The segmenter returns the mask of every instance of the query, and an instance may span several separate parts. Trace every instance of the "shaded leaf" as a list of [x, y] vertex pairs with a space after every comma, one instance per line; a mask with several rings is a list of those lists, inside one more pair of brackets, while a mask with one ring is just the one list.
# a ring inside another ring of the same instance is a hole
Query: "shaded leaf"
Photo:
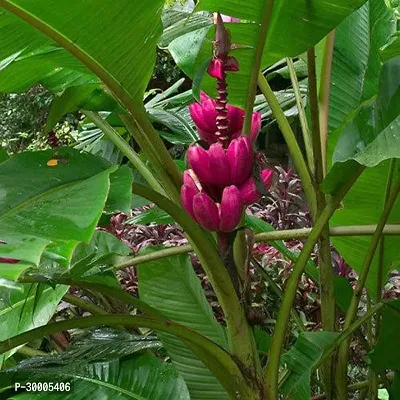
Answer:
[[117, 397], [121, 399], [154, 400], [190, 400], [189, 393], [183, 380], [171, 365], [151, 355], [146, 354], [135, 356], [126, 359], [107, 362], [89, 364], [81, 368], [71, 371], [71, 367], [61, 368], [49, 368], [47, 379], [54, 380], [55, 375], [60, 380], [69, 380], [74, 388], [73, 392], [54, 393], [28, 393], [12, 397], [18, 399], [46, 399], [81, 400], [100, 398], [101, 399], [111, 399]]
[[74, 86], [68, 88], [59, 96], [55, 97], [51, 105], [46, 125], [46, 129], [48, 130], [52, 129], [60, 120], [64, 115], [75, 112], [81, 109], [96, 111], [113, 111], [121, 113], [125, 110], [117, 103], [113, 97], [98, 84]]
[[302, 400], [309, 399], [311, 394], [310, 387], [311, 368], [317, 363], [325, 348], [332, 344], [334, 340], [338, 337], [339, 333], [331, 332], [301, 332], [294, 346], [286, 353], [282, 357], [282, 362], [286, 364], [289, 370], [289, 374], [282, 386], [282, 393], [286, 395], [291, 394], [293, 399], [298, 400]]
[[[45, 288], [38, 293], [36, 291], [37, 285], [23, 284], [24, 291], [13, 290], [10, 294], [10, 305], [3, 304], [0, 309], [0, 340], [4, 340], [12, 337], [18, 334], [39, 326], [45, 325], [53, 315], [59, 302], [68, 289], [68, 287], [63, 285], [58, 285], [55, 289], [51, 288]], [[0, 369], [5, 360], [17, 351], [15, 349], [0, 356]]]
[[382, 67], [379, 91], [376, 99], [360, 107], [352, 119], [340, 127], [330, 135], [328, 148], [332, 157], [332, 167], [323, 183], [323, 189], [329, 193], [334, 193], [345, 179], [357, 169], [359, 164], [369, 167], [373, 167], [385, 160], [392, 158], [400, 158], [400, 56], [391, 60]]
[[371, 362], [371, 367], [376, 371], [382, 371], [386, 369], [400, 370], [400, 349], [398, 344], [400, 325], [400, 300], [395, 300], [386, 304], [382, 314], [382, 320], [377, 343], [373, 350], [369, 355]]
[[157, 224], [167, 224], [174, 223], [173, 218], [168, 215], [165, 211], [156, 206], [154, 206], [147, 210], [146, 210], [139, 214], [127, 220], [125, 224], [132, 224], [143, 225], [152, 223]]
[[331, 131], [341, 125], [345, 117], [359, 106], [361, 102], [368, 99], [377, 92], [380, 69], [382, 64], [376, 54], [380, 48], [394, 31], [397, 26], [393, 15], [386, 6], [384, 0], [370, 0], [358, 10], [352, 14], [335, 29], [335, 41], [332, 68], [329, 113], [329, 130]]

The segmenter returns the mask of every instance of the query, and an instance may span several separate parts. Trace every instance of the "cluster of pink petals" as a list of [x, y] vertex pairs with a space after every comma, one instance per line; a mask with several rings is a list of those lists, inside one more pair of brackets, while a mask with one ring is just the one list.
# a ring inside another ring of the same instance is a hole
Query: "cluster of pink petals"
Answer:
[[[217, 119], [217, 113], [215, 100], [206, 95], [203, 91], [200, 95], [200, 103], [194, 103], [189, 106], [190, 113], [193, 120], [196, 125], [200, 138], [210, 145], [217, 142], [217, 127], [216, 123]], [[245, 114], [243, 109], [227, 104], [227, 108], [228, 112], [227, 116], [229, 127], [228, 134], [231, 140], [237, 138], [241, 135], [243, 127]], [[258, 112], [253, 112], [250, 138], [253, 143], [256, 139], [261, 128], [261, 114]]]
[[207, 184], [219, 186], [237, 185], [241, 185], [248, 179], [251, 174], [253, 166], [253, 151], [252, 144], [249, 138], [241, 136], [237, 139], [233, 139], [225, 150], [220, 143], [214, 143], [206, 150], [198, 145], [191, 146], [188, 151], [188, 162], [201, 182]]
[[182, 204], [188, 213], [199, 225], [208, 230], [215, 231], [230, 232], [237, 226], [240, 220], [242, 211], [242, 204], [239, 191], [237, 187], [233, 185], [227, 186], [223, 189], [220, 202], [218, 203], [212, 199], [210, 195], [203, 191], [201, 186], [198, 181], [196, 182], [191, 175], [191, 171], [185, 171], [184, 176], [184, 184], [181, 191]]
[[260, 185], [263, 185], [265, 190], [269, 189], [272, 183], [273, 171], [265, 168], [261, 173], [259, 177], [259, 183], [250, 175], [245, 182], [237, 186], [232, 184], [224, 186], [214, 186], [201, 182], [193, 170], [188, 170], [184, 172], [184, 183], [181, 189], [181, 200], [184, 207], [188, 213], [199, 225], [208, 230], [215, 231], [229, 232], [235, 229], [240, 221], [244, 205], [245, 207], [259, 200], [263, 194], [259, 189]]

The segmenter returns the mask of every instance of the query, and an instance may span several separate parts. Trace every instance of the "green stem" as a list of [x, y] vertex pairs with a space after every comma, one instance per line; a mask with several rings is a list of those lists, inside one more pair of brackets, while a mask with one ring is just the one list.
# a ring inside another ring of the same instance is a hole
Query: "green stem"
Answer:
[[[138, 132], [137, 141], [139, 145], [146, 154], [149, 160], [153, 165], [156, 171], [163, 180], [163, 185], [168, 193], [175, 201], [180, 197], [176, 195], [181, 185], [181, 174], [157, 133], [154, 129], [147, 117], [143, 105], [136, 102], [122, 85], [117, 78], [104, 68], [97, 60], [87, 53], [75, 42], [43, 21], [33, 14], [28, 12], [20, 6], [8, 0], [0, 0], [0, 6], [12, 14], [23, 20], [40, 31], [69, 52], [91, 70], [94, 74], [100, 78], [118, 100], [130, 112], [126, 116], [136, 128], [136, 132]], [[160, 161], [163, 168], [157, 167]]]
[[[282, 300], [283, 296], [283, 293], [281, 289], [265, 270], [264, 268], [257, 260], [253, 259], [252, 261], [273, 292], [278, 296], [278, 298]], [[293, 320], [301, 332], [305, 332], [306, 328], [301, 318], [297, 312], [295, 308], [292, 308], [291, 312]]]
[[121, 152], [127, 158], [143, 177], [154, 190], [164, 193], [164, 190], [160, 184], [151, 172], [146, 166], [139, 156], [133, 149], [119, 134], [112, 126], [97, 113], [90, 111], [83, 110], [83, 112], [104, 134]]
[[[320, 217], [322, 211], [326, 205], [326, 199], [325, 194], [321, 191], [320, 186], [324, 178], [324, 170], [323, 163], [318, 98], [317, 81], [315, 59], [315, 50], [313, 46], [307, 52], [308, 78], [308, 86], [310, 106], [310, 112], [312, 135], [311, 133], [314, 161], [314, 187], [316, 195], [317, 208], [317, 212], [313, 219]], [[335, 310], [335, 301], [333, 281], [333, 274], [329, 233], [329, 224], [327, 223], [321, 233], [318, 243], [318, 263], [320, 270], [320, 280], [319, 284], [320, 288], [321, 312], [322, 326], [324, 331], [334, 331], [336, 321]], [[328, 360], [326, 364], [322, 367], [322, 377], [325, 389], [329, 399], [332, 399], [333, 360]]]
[[183, 340], [205, 364], [218, 379], [232, 397], [236, 399], [236, 394], [240, 393], [244, 399], [255, 399], [249, 395], [248, 386], [240, 370], [228, 353], [209, 339], [201, 335], [195, 331], [184, 326], [170, 321], [161, 321], [155, 318], [140, 316], [133, 316], [125, 315], [107, 315], [79, 318], [57, 322], [36, 328], [0, 342], [0, 354], [36, 339], [59, 332], [80, 328], [87, 328], [95, 326], [117, 326], [149, 328], [154, 330], [168, 333], [176, 336]]
[[23, 346], [18, 349], [17, 352], [22, 355], [28, 357], [29, 357], [48, 356], [49, 354], [45, 352], [32, 348], [28, 346]]
[[246, 135], [250, 135], [254, 103], [257, 89], [257, 84], [259, 72], [261, 68], [261, 64], [268, 31], [269, 24], [271, 17], [274, 4], [274, 0], [265, 0], [262, 12], [262, 18], [257, 44], [255, 50], [255, 54], [252, 65], [252, 69], [247, 96], [245, 111], [245, 116], [243, 128], [243, 133]]
[[[355, 392], [365, 388], [368, 388], [369, 384], [369, 380], [361, 382], [359, 382], [348, 386], [347, 389], [348, 392]], [[324, 394], [318, 395], [311, 398], [311, 400], [323, 400], [327, 398], [327, 396], [324, 392]]]
[[[169, 257], [175, 255], [187, 253], [193, 251], [192, 245], [181, 245], [183, 246], [172, 247], [143, 255], [130, 257], [126, 257], [124, 261], [114, 266], [116, 270], [124, 269], [132, 266], [159, 259]], [[312, 228], [303, 228], [298, 229], [275, 231], [262, 233], [254, 235], [255, 242], [273, 242], [277, 240], [282, 240], [303, 239], [308, 237], [312, 230]], [[343, 237], [354, 236], [372, 236], [376, 229], [376, 225], [357, 225], [355, 226], [345, 226], [331, 227], [329, 231], [330, 236], [339, 236]], [[390, 225], [386, 225], [383, 231], [383, 235], [389, 235], [400, 236], [400, 226], [395, 224]]]
[[93, 315], [108, 315], [108, 312], [103, 309], [104, 308], [99, 307], [94, 304], [84, 300], [82, 298], [75, 296], [71, 295], [67, 293], [63, 296], [63, 300], [70, 304], [87, 311], [91, 313]]
[[[141, 118], [140, 123], [134, 118], [127, 114], [121, 114], [120, 117], [126, 128], [139, 145], [146, 155], [151, 164], [158, 175], [165, 189], [165, 191], [172, 200], [178, 204], [180, 204], [180, 194], [179, 194], [182, 183], [182, 175], [178, 169], [171, 156], [155, 130], [156, 138], [147, 134], [147, 130], [154, 130], [146, 115], [138, 115]], [[148, 129], [143, 130], [142, 125]]]
[[270, 349], [270, 354], [268, 360], [264, 378], [267, 389], [267, 399], [278, 399], [278, 385], [280, 358], [288, 326], [288, 322], [295, 298], [299, 282], [312, 252], [323, 230], [330, 218], [336, 210], [343, 198], [362, 172], [365, 167], [360, 167], [356, 172], [339, 190], [330, 200], [318, 219], [315, 224], [305, 243], [303, 248], [294, 266], [293, 271], [287, 283], [283, 299], [278, 315]]
[[325, 39], [324, 53], [322, 63], [322, 68], [319, 94], [320, 124], [320, 128], [322, 148], [322, 162], [324, 177], [326, 174], [327, 162], [326, 151], [327, 147], [328, 129], [329, 104], [331, 81], [331, 76], [333, 56], [334, 50], [335, 32], [334, 30], [329, 33]]
[[298, 80], [293, 61], [291, 58], [286, 58], [287, 63], [292, 85], [295, 96], [296, 102], [303, 138], [307, 160], [308, 166], [310, 171], [314, 174], [314, 169], [313, 152], [307, 118], [306, 115]]
[[141, 185], [137, 184], [132, 189], [133, 193], [152, 201], [174, 218], [177, 223], [183, 228], [197, 255], [203, 268], [205, 271], [216, 294], [226, 319], [228, 339], [233, 353], [245, 367], [251, 368], [259, 364], [258, 354], [253, 333], [247, 321], [246, 317], [227, 270], [218, 253], [215, 241], [211, 235], [202, 229], [179, 207], [161, 194]]
[[298, 174], [302, 183], [303, 189], [307, 197], [310, 210], [312, 215], [316, 215], [316, 199], [310, 173], [295, 137], [294, 133], [278, 101], [263, 74], [260, 71], [258, 82], [259, 87], [271, 109], [281, 131], [284, 137]]
[[[383, 278], [384, 272], [383, 274], [384, 262], [384, 236], [382, 236], [379, 245], [379, 262], [378, 266], [377, 287], [377, 296], [376, 301], [380, 301], [382, 295], [383, 283]], [[384, 202], [384, 205], [386, 205], [388, 201], [390, 195], [391, 189], [393, 182], [396, 160], [392, 159], [389, 166], [389, 171], [386, 186]], [[379, 332], [379, 324], [377, 319], [376, 333], [376, 337]]]
[[[359, 303], [367, 278], [370, 268], [373, 259], [382, 234], [383, 229], [388, 219], [393, 206], [397, 198], [398, 193], [400, 190], [400, 178], [394, 185], [387, 202], [384, 208], [375, 232], [373, 236], [360, 272], [356, 287], [349, 307], [345, 317], [344, 329], [348, 328], [352, 323], [356, 317]], [[348, 359], [350, 340], [346, 340], [339, 348], [336, 370], [336, 390], [337, 388], [339, 398], [345, 398], [346, 384], [347, 369]]]
[[25, 273], [18, 278], [18, 282], [25, 283], [42, 283], [54, 286], [54, 284], [62, 284], [89, 290], [112, 297], [134, 307], [150, 316], [155, 316], [159, 315], [159, 312], [144, 302], [130, 295], [119, 288], [115, 288], [100, 284], [87, 281], [81, 277], [75, 279], [64, 275], [55, 275], [50, 278], [36, 273]]

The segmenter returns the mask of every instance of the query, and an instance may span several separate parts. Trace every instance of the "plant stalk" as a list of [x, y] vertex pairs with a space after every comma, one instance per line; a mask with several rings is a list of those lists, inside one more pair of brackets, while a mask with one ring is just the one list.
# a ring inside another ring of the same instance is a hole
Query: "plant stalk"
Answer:
[[[375, 232], [372, 237], [370, 245], [360, 272], [356, 287], [349, 307], [345, 317], [344, 329], [348, 328], [352, 323], [356, 317], [359, 303], [368, 275], [371, 264], [382, 235], [382, 232], [400, 190], [400, 179], [393, 184], [393, 188], [381, 215], [380, 219]], [[340, 347], [338, 353], [336, 369], [336, 385], [337, 393], [339, 398], [345, 398], [346, 394], [346, 381], [348, 361], [350, 341], [348, 338]]]
[[137, 184], [132, 189], [133, 193], [152, 201], [169, 213], [184, 230], [205, 271], [216, 294], [220, 303], [226, 319], [228, 339], [232, 352], [240, 361], [245, 366], [249, 368], [253, 368], [260, 365], [254, 337], [251, 329], [247, 321], [246, 315], [237, 295], [229, 274], [217, 250], [215, 241], [211, 235], [202, 229], [179, 207], [161, 194], [141, 185]]
[[271, 343], [270, 352], [264, 377], [264, 381], [267, 388], [267, 399], [278, 399], [278, 386], [280, 358], [288, 326], [288, 322], [295, 298], [299, 282], [306, 266], [309, 258], [325, 226], [339, 205], [342, 200], [364, 169], [361, 165], [354, 175], [349, 178], [349, 179], [330, 200], [318, 219], [315, 224], [294, 266], [293, 271], [287, 283], [283, 299], [278, 315], [274, 332]]
[[[311, 133], [314, 161], [314, 189], [316, 194], [317, 212], [313, 219], [319, 218], [326, 205], [326, 199], [325, 194], [321, 191], [320, 186], [324, 178], [323, 156], [319, 116], [319, 111], [317, 81], [315, 59], [315, 50], [313, 46], [307, 52], [308, 78], [308, 86], [310, 105], [311, 129]], [[320, 280], [319, 284], [320, 288], [321, 312], [322, 326], [324, 331], [335, 331], [336, 316], [335, 299], [333, 281], [333, 274], [329, 233], [329, 223], [327, 223], [322, 230], [318, 243], [318, 263], [320, 270]], [[329, 400], [332, 398], [333, 364], [332, 358], [322, 368], [322, 378], [327, 396]]]
[[[348, 392], [355, 392], [365, 388], [368, 388], [369, 384], [369, 380], [361, 382], [359, 382], [348, 386], [347, 389]], [[311, 398], [311, 400], [323, 400], [327, 399], [327, 395], [324, 393], [325, 394], [318, 395]]]
[[334, 51], [335, 33], [335, 29], [326, 36], [325, 40], [324, 53], [322, 63], [322, 68], [319, 95], [319, 108], [320, 130], [322, 149], [322, 155], [323, 175], [326, 176], [327, 162], [327, 153], [328, 127], [329, 105], [331, 78], [333, 55]]
[[252, 66], [252, 74], [251, 74], [247, 96], [245, 111], [245, 116], [243, 128], [243, 133], [246, 135], [250, 135], [253, 110], [257, 87], [258, 75], [261, 68], [261, 64], [269, 26], [274, 4], [274, 0], [264, 0], [264, 5], [262, 13], [262, 20], [258, 37], [258, 41], [255, 50], [255, 54]]
[[151, 172], [146, 166], [139, 156], [133, 149], [119, 134], [113, 127], [96, 112], [88, 111], [84, 110], [83, 112], [104, 134], [121, 152], [132, 164], [139, 172], [151, 187], [155, 190], [161, 193], [166, 194], [163, 188], [158, 181]]
[[302, 96], [300, 90], [299, 84], [296, 73], [294, 64], [292, 58], [286, 58], [286, 63], [287, 63], [292, 85], [296, 101], [297, 108], [299, 115], [300, 124], [302, 132], [306, 155], [307, 159], [307, 163], [310, 171], [314, 174], [314, 167], [313, 152], [310, 134], [305, 109], [303, 105]]
[[67, 293], [63, 296], [63, 300], [70, 304], [87, 311], [91, 313], [93, 315], [108, 315], [109, 313], [102, 308], [97, 306], [94, 304], [84, 300], [82, 298], [75, 296], [74, 296]]
[[302, 186], [307, 198], [311, 214], [316, 216], [316, 197], [309, 170], [288, 120], [279, 104], [279, 103], [272, 90], [263, 74], [260, 71], [258, 82], [259, 87], [271, 109], [281, 131], [284, 137], [289, 150], [290, 155], [294, 162], [298, 174], [302, 183]]

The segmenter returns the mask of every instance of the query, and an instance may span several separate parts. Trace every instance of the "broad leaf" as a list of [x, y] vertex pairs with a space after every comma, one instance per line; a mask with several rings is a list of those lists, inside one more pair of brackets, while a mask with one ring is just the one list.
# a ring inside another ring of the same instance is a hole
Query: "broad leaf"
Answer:
[[121, 257], [130, 255], [132, 251], [128, 246], [114, 236], [104, 231], [96, 230], [90, 242], [79, 244], [73, 254], [71, 261], [71, 268], [69, 272], [71, 276], [80, 276], [84, 274], [92, 268], [96, 266], [107, 266], [115, 264]]
[[[374, 224], [378, 222], [384, 206], [384, 200], [389, 169], [389, 161], [385, 161], [375, 168], [370, 168], [366, 169], [346, 196], [343, 201], [343, 206], [336, 211], [331, 220], [331, 226]], [[364, 236], [355, 236], [350, 239], [341, 237], [332, 237], [331, 239], [335, 247], [352, 268], [359, 272], [364, 261], [372, 237]], [[385, 236], [384, 243], [383, 274], [384, 283], [385, 282], [391, 270], [398, 268], [400, 258], [400, 254], [398, 250], [398, 237], [394, 236]], [[377, 286], [376, 286], [379, 263], [378, 251], [375, 253], [368, 276], [366, 286], [372, 296], [376, 295]], [[398, 197], [387, 223], [391, 224], [400, 222], [400, 199]], [[394, 180], [400, 179], [400, 173], [399, 162], [397, 162], [397, 166], [394, 172]]]
[[400, 353], [399, 342], [400, 316], [400, 299], [387, 303], [383, 311], [382, 320], [377, 343], [370, 355], [371, 363], [371, 367], [376, 371], [382, 371], [387, 369], [400, 370]]
[[[18, 52], [11, 58], [7, 64], [0, 68], [0, 91], [9, 93], [26, 91], [32, 86], [36, 84], [42, 84], [52, 91], [55, 91], [64, 85], [73, 86], [80, 84], [92, 84], [98, 82], [98, 79], [85, 67], [70, 54], [64, 50], [58, 47], [45, 45], [27, 54]], [[3, 19], [0, 16], [0, 25]], [[21, 42], [21, 50], [24, 50]]]
[[109, 164], [89, 154], [81, 154], [69, 148], [36, 152], [24, 152], [0, 164], [0, 187], [2, 194], [0, 201], [0, 239], [5, 243], [0, 245], [0, 256], [21, 261], [15, 264], [1, 264], [1, 276], [14, 279], [29, 266], [38, 265], [42, 253], [47, 246], [53, 245], [52, 251], [58, 254], [62, 263], [67, 264], [73, 250], [79, 242], [86, 241], [90, 239], [103, 210], [110, 187], [109, 176], [115, 168], [109, 168]]
[[360, 107], [352, 119], [342, 125], [330, 135], [328, 146], [333, 165], [323, 184], [323, 189], [329, 193], [334, 193], [345, 179], [357, 169], [359, 164], [369, 167], [373, 167], [385, 160], [392, 158], [400, 158], [400, 55], [386, 63], [383, 67], [381, 73], [379, 90], [376, 99]]
[[331, 80], [329, 118], [329, 127], [331, 131], [341, 125], [345, 117], [359, 106], [361, 102], [368, 99], [377, 93], [381, 61], [376, 55], [379, 48], [385, 44], [391, 34], [395, 31], [396, 25], [395, 18], [386, 6], [384, 0], [370, 0], [338, 26], [335, 31], [335, 41]]
[[88, 85], [81, 85], [67, 88], [62, 94], [54, 99], [51, 106], [47, 122], [46, 129], [50, 130], [56, 125], [63, 116], [69, 113], [75, 112], [81, 109], [96, 111], [107, 111], [124, 112], [124, 109], [120, 106], [118, 104], [111, 95], [97, 84], [92, 84]]
[[[179, 255], [165, 259], [149, 262], [138, 266], [139, 295], [141, 299], [161, 312], [163, 316], [173, 321], [180, 323], [197, 331], [225, 348], [227, 344], [225, 333], [222, 327], [216, 320], [202, 290], [199, 279], [194, 272], [188, 255]], [[163, 343], [175, 367], [183, 377], [189, 389], [192, 399], [227, 399], [228, 395], [216, 379], [204, 365], [180, 340], [173, 336], [159, 333], [158, 336]]]
[[[10, 293], [10, 304], [0, 304], [0, 340], [4, 340], [26, 331], [42, 325], [47, 324], [50, 319], [53, 315], [60, 300], [67, 290], [68, 286], [60, 285], [56, 286], [55, 289], [38, 285], [25, 284], [23, 287], [23, 292], [15, 290]], [[4, 361], [16, 351], [15, 349], [0, 356], [0, 370]]]
[[[53, 380], [56, 375], [59, 381], [70, 381], [73, 388], [72, 392], [52, 393], [45, 394], [41, 393], [28, 393], [13, 397], [17, 399], [58, 399], [67, 400], [108, 399], [119, 398], [117, 399], [156, 400], [189, 400], [190, 398], [186, 384], [171, 365], [149, 354], [133, 356], [126, 359], [95, 363], [83, 366], [75, 365], [54, 368], [50, 363], [47, 369], [47, 380]], [[18, 372], [13, 377], [18, 380]], [[42, 378], [46, 375], [41, 373]]]
[[285, 380], [282, 389], [282, 393], [286, 395], [290, 394], [294, 400], [302, 400], [309, 399], [311, 394], [310, 387], [310, 383], [311, 369], [318, 361], [321, 356], [324, 349], [333, 343], [339, 334], [334, 332], [301, 332], [294, 346], [286, 353], [282, 357], [282, 362], [288, 366], [289, 374]]
[[147, 210], [146, 210], [139, 214], [127, 220], [125, 224], [130, 224], [143, 225], [152, 223], [159, 224], [167, 224], [174, 223], [173, 218], [168, 215], [165, 211], [156, 206], [154, 206]]
[[110, 175], [110, 190], [105, 208], [105, 212], [110, 213], [120, 212], [129, 213], [131, 208], [132, 196], [133, 173], [131, 167], [130, 169], [127, 165], [123, 165]]
[[[55, 33], [61, 35], [65, 41], [62, 46], [67, 46], [73, 54], [85, 59], [84, 63], [90, 67], [102, 79], [124, 88], [131, 97], [141, 103], [144, 91], [151, 76], [155, 60], [155, 49], [158, 38], [161, 34], [161, 24], [160, 17], [164, 0], [149, 0], [145, 2], [126, 0], [116, 2], [112, 0], [103, 0], [100, 8], [97, 0], [91, 0], [83, 2], [79, 0], [59, 0], [56, 4], [51, 0], [43, 0], [39, 4], [24, 0], [2, 0], [1, 5], [13, 7], [18, 16], [24, 18], [28, 16], [44, 29], [51, 34]], [[5, 32], [1, 37], [8, 37], [0, 50], [0, 60], [5, 58], [28, 46], [34, 49], [49, 43], [48, 39], [26, 23], [4, 13], [4, 20], [0, 22], [0, 30]]]

